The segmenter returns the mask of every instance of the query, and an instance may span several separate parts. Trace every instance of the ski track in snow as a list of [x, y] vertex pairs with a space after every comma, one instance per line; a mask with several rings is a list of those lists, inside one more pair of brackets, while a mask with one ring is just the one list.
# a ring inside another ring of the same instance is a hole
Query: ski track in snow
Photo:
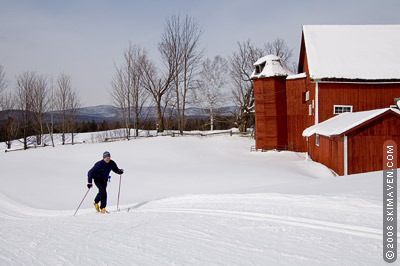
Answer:
[[247, 212], [243, 212], [220, 210], [192, 209], [182, 209], [179, 208], [175, 209], [159, 209], [143, 212], [153, 212], [160, 213], [164, 212], [177, 213], [183, 213], [203, 215], [209, 215], [230, 218], [258, 221], [262, 221], [288, 225], [292, 226], [296, 226], [335, 232], [376, 239], [382, 240], [382, 230], [380, 230], [369, 228], [329, 222], [301, 218], [280, 216], [276, 215], [255, 213]]
[[[365, 252], [365, 248], [379, 253], [382, 231], [376, 228], [303, 217], [296, 215], [297, 203], [304, 201], [312, 205], [317, 201], [329, 204], [341, 204], [335, 212], [338, 218], [352, 213], [353, 207], [346, 205], [345, 199], [336, 197], [328, 198], [292, 195], [267, 194], [239, 195], [195, 195], [169, 198], [121, 206], [120, 211], [112, 207], [110, 214], [96, 214], [93, 209], [84, 209], [79, 211], [76, 217], [72, 217], [73, 211], [39, 211], [35, 214], [32, 209], [20, 206], [7, 213], [7, 209], [1, 211], [0, 220], [2, 226], [0, 237], [2, 249], [0, 253], [0, 265], [379, 265], [380, 255], [361, 256], [356, 252], [353, 258], [340, 259], [338, 255], [346, 251], [352, 253], [356, 250]], [[371, 216], [378, 206], [369, 205], [371, 212], [366, 217]], [[287, 204], [288, 208], [282, 211], [279, 207], [283, 203]], [[356, 260], [362, 258], [367, 262], [358, 264]], [[354, 206], [361, 206], [368, 203], [361, 201]], [[13, 203], [8, 202], [9, 210]], [[249, 209], [245, 211], [236, 209]], [[330, 253], [324, 257], [319, 256]], [[104, 257], [103, 253], [109, 254]]]

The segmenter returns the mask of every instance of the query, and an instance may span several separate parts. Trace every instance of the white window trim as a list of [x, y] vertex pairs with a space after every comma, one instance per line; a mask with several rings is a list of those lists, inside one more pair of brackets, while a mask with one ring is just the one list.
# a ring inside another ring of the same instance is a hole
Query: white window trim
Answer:
[[316, 134], [315, 139], [315, 145], [318, 146], [319, 146], [319, 134]]
[[333, 108], [333, 114], [342, 114], [340, 113], [336, 113], [335, 111], [336, 107], [350, 107], [350, 112], [353, 112], [353, 106], [351, 105], [334, 105]]

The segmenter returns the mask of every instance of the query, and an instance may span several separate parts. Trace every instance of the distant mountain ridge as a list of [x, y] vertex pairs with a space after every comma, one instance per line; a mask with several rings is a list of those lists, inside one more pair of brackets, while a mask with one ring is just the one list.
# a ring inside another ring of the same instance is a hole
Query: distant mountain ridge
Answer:
[[[114, 121], [121, 120], [121, 115], [120, 108], [114, 106], [108, 105], [100, 105], [96, 106], [84, 107], [78, 109], [78, 114], [77, 121], [93, 121], [100, 122], [105, 121], [110, 122]], [[186, 108], [185, 113], [186, 117], [191, 118], [208, 118], [208, 114], [206, 109], [195, 107]], [[142, 120], [147, 120], [156, 119], [157, 115], [156, 107], [143, 107], [142, 111], [139, 117]], [[228, 106], [226, 107], [216, 108], [215, 113], [222, 116], [229, 116], [233, 114], [235, 107], [233, 106]], [[168, 107], [165, 111], [166, 116], [172, 113], [173, 117], [177, 115], [177, 112]], [[131, 114], [133, 115], [133, 109]]]
[[[121, 115], [120, 108], [114, 106], [108, 105], [97, 105], [99, 106], [94, 106], [79, 108], [77, 114], [77, 122], [89, 122], [93, 121], [98, 122], [104, 122], [102, 121], [110, 122], [121, 121]], [[209, 117], [206, 109], [195, 107], [190, 107], [185, 109], [185, 116], [188, 118], [194, 118], [205, 119]], [[157, 112], [156, 107], [143, 107], [142, 111], [139, 117], [140, 121], [148, 120], [152, 120], [157, 118]], [[214, 111], [215, 114], [222, 116], [231, 116], [235, 110], [235, 106], [229, 106], [225, 107], [217, 108]], [[167, 108], [165, 111], [165, 116], [169, 117], [172, 112], [172, 116], [177, 116], [177, 112], [171, 108]], [[6, 115], [11, 113], [8, 111], [0, 111], [0, 121], [7, 119]], [[60, 111], [54, 111], [54, 120], [56, 123], [60, 122]], [[11, 110], [12, 115], [22, 115], [22, 111], [18, 110]], [[133, 109], [131, 114], [133, 120]], [[45, 116], [47, 116], [51, 113], [46, 113]]]

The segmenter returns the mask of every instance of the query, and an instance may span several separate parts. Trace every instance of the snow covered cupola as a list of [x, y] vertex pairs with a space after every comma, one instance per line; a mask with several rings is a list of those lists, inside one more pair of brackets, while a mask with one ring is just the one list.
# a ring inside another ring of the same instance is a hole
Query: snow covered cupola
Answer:
[[270, 54], [263, 57], [257, 60], [253, 65], [254, 65], [254, 69], [252, 75], [251, 74], [251, 79], [270, 77], [279, 76], [287, 76], [292, 74], [290, 70], [283, 64], [281, 58], [275, 55]]

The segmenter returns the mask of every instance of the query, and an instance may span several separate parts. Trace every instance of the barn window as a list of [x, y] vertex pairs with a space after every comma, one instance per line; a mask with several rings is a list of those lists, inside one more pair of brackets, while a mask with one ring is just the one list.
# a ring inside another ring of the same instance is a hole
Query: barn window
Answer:
[[302, 92], [302, 102], [305, 103], [308, 101], [309, 101], [309, 91], [305, 92]]
[[315, 145], [318, 146], [319, 146], [319, 136], [320, 135], [316, 134], [315, 139]]
[[309, 104], [309, 116], [312, 116], [312, 106], [313, 105]]
[[334, 114], [339, 114], [347, 112], [352, 112], [353, 110], [353, 106], [349, 105], [334, 105]]

